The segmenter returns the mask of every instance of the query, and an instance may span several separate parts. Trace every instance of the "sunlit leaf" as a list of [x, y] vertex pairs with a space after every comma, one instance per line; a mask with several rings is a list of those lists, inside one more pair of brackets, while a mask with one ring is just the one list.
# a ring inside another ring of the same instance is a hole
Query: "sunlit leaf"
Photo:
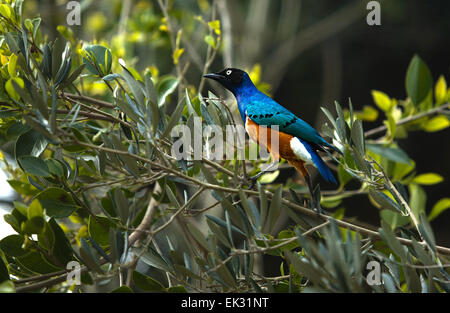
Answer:
[[442, 115], [429, 119], [423, 126], [423, 129], [428, 132], [436, 132], [444, 129], [450, 126], [450, 121], [446, 116]]
[[435, 86], [435, 96], [436, 104], [438, 105], [443, 103], [446, 101], [447, 89], [447, 85], [445, 79], [443, 75], [441, 75], [438, 80]]
[[444, 179], [441, 175], [434, 173], [424, 173], [426, 174], [421, 174], [416, 176], [413, 180], [413, 182], [418, 184], [425, 185], [431, 185], [439, 183], [443, 181]]
[[418, 55], [414, 55], [414, 56], [409, 65], [406, 77], [406, 90], [408, 95], [411, 99], [414, 105], [418, 105], [428, 95], [431, 90], [433, 81], [431, 73], [428, 67]]
[[430, 221], [434, 219], [450, 207], [450, 198], [442, 198], [444, 199], [440, 199], [433, 207], [430, 213], [428, 218], [429, 220]]
[[392, 102], [388, 95], [387, 95], [383, 92], [375, 90], [372, 90], [372, 95], [374, 102], [379, 108], [385, 112], [387, 112], [391, 109], [392, 105]]

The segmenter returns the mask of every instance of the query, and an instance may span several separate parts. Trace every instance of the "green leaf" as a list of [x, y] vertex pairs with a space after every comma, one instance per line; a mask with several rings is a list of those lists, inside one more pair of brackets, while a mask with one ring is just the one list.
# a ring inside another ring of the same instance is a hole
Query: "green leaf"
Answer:
[[183, 285], [178, 285], [176, 286], [171, 287], [166, 290], [170, 293], [187, 293], [187, 291]]
[[[125, 165], [125, 169], [129, 172], [135, 177], [139, 174], [139, 170], [136, 159], [128, 155], [121, 154], [117, 154], [117, 157], [123, 161]], [[122, 144], [119, 138], [115, 135], [114, 135], [110, 137], [112, 140], [113, 145], [116, 150], [127, 151], [129, 152], [127, 148]], [[103, 139], [108, 136], [102, 136]]]
[[440, 199], [433, 207], [428, 217], [429, 221], [431, 221], [441, 214], [443, 212], [449, 208], [450, 208], [450, 198], [442, 198], [444, 199]]
[[376, 120], [378, 117], [378, 111], [373, 107], [368, 105], [364, 105], [362, 111], [356, 111], [355, 114], [358, 119], [363, 121], [367, 121], [371, 122], [376, 121]]
[[391, 276], [386, 273], [382, 273], [382, 278], [383, 286], [385, 289], [387, 293], [397, 293], [397, 291], [395, 285]]
[[24, 82], [21, 78], [17, 77], [13, 77], [9, 79], [8, 79], [6, 83], [5, 84], [5, 89], [10, 97], [16, 101], [18, 101], [20, 100], [20, 96], [19, 94], [14, 87], [13, 83], [14, 81], [19, 88], [19, 89], [23, 89], [24, 87]]
[[428, 67], [418, 55], [415, 55], [411, 61], [408, 68], [406, 78], [406, 90], [408, 95], [411, 99], [414, 105], [418, 105], [425, 99], [431, 90], [433, 82], [431, 73]]
[[391, 109], [392, 105], [392, 101], [389, 97], [388, 95], [387, 95], [383, 92], [375, 90], [372, 90], [372, 95], [374, 102], [382, 111], [387, 112]]
[[386, 222], [382, 220], [381, 223], [382, 228], [379, 228], [379, 232], [382, 238], [388, 245], [394, 253], [398, 255], [402, 260], [406, 260], [406, 253], [404, 248], [398, 240], [393, 232], [391, 228]]
[[447, 90], [447, 86], [446, 81], [443, 75], [441, 75], [438, 80], [435, 86], [435, 96], [436, 104], [438, 105], [443, 104], [446, 100]]
[[43, 135], [53, 143], [58, 143], [59, 141], [58, 137], [57, 137], [49, 132], [48, 126], [44, 126], [41, 122], [35, 119], [30, 116], [24, 115], [26, 116], [23, 116], [26, 122], [26, 124], [30, 126], [33, 130], [37, 131]]
[[322, 280], [323, 274], [315, 268], [309, 263], [302, 261], [299, 255], [295, 253], [293, 253], [289, 251], [285, 251], [285, 254], [287, 259], [293, 266], [293, 267], [298, 274], [301, 274], [308, 278], [314, 284], [319, 286], [322, 285]]
[[17, 55], [13, 54], [9, 57], [8, 65], [7, 68], [9, 76], [12, 77], [16, 77], [17, 75], [16, 71], [17, 59]]
[[166, 291], [166, 288], [159, 282], [151, 277], [147, 276], [136, 271], [133, 271], [133, 281], [136, 286], [137, 287], [145, 291], [150, 291], [157, 292]]
[[39, 201], [44, 209], [46, 210], [46, 214], [51, 217], [58, 218], [62, 218], [70, 216], [79, 207], [70, 194], [64, 190], [58, 187], [50, 187], [39, 193], [36, 197]]
[[64, 60], [63, 64], [62, 64], [60, 69], [57, 74], [55, 80], [55, 86], [59, 86], [62, 82], [64, 82], [67, 77], [68, 77], [71, 67], [72, 64], [71, 57], [67, 58], [69, 59]]
[[265, 193], [265, 190], [259, 182], [257, 182], [258, 192], [259, 192], [260, 208], [261, 230], [263, 228], [266, 222], [267, 214], [268, 203], [267, 196]]
[[352, 141], [358, 151], [359, 151], [360, 155], [365, 155], [365, 145], [363, 129], [362, 124], [359, 120], [356, 120], [353, 124], [352, 128], [351, 129], [351, 135]]
[[2, 282], [6, 280], [9, 280], [10, 278], [6, 259], [3, 254], [1, 250], [0, 253], [0, 282]]
[[119, 287], [115, 289], [112, 291], [110, 292], [113, 293], [133, 293], [133, 290], [128, 287], [124, 285], [124, 286]]
[[323, 196], [321, 200], [321, 204], [323, 207], [330, 208], [334, 208], [338, 206], [342, 203], [342, 200], [344, 197], [340, 195], [336, 196], [324, 197]]
[[419, 218], [420, 222], [418, 226], [418, 229], [420, 233], [426, 242], [433, 251], [436, 251], [436, 241], [431, 227], [424, 213], [422, 213]]
[[182, 117], [183, 110], [185, 106], [184, 97], [178, 102], [177, 106], [174, 111], [171, 115], [171, 118], [162, 136], [163, 139], [167, 137], [170, 133], [171, 131], [180, 121], [181, 115]]
[[15, 144], [15, 151], [14, 149], [16, 159], [22, 156], [29, 156], [38, 157], [46, 148], [48, 143], [43, 135], [33, 130], [29, 130], [19, 136]]
[[[212, 233], [214, 233], [222, 244], [229, 248], [232, 248], [232, 246], [229, 240], [220, 227], [214, 222], [213, 223], [211, 218], [209, 218], [209, 215], [206, 215], [207, 219], [206, 221]], [[222, 219], [221, 222], [223, 222]]]
[[18, 54], [19, 51], [20, 53], [20, 49], [15, 38], [18, 35], [14, 35], [10, 32], [7, 32], [5, 36], [5, 42], [6, 42], [11, 53]]
[[51, 176], [47, 165], [44, 160], [41, 159], [36, 157], [30, 156], [23, 156], [18, 158], [18, 161], [23, 170], [28, 173], [33, 175], [47, 177]]
[[369, 194], [376, 203], [379, 204], [382, 209], [387, 209], [396, 212], [402, 212], [401, 207], [388, 196], [382, 192], [378, 191], [379, 190], [369, 189]]
[[[206, 218], [223, 227], [227, 228], [227, 222], [221, 219], [216, 216], [205, 214], [205, 216]], [[245, 233], [234, 225], [231, 225], [231, 230], [240, 234], [245, 237]]]
[[54, 241], [53, 254], [55, 258], [63, 264], [66, 264], [73, 259], [73, 251], [70, 243], [64, 232], [61, 228], [57, 223], [53, 217], [48, 222], [48, 224], [51, 228], [53, 232], [54, 236]]
[[145, 78], [145, 87], [144, 91], [148, 100], [152, 102], [153, 104], [157, 104], [157, 94], [156, 89], [154, 85], [153, 81], [150, 75], [146, 73]]
[[11, 17], [11, 11], [12, 13], [11, 7], [7, 4], [1, 4], [0, 7], [0, 14], [4, 16], [5, 18], [10, 19]]
[[156, 90], [150, 75], [146, 74], [145, 77], [145, 87], [144, 91], [146, 95], [147, 99], [147, 114], [150, 115], [150, 119], [154, 132], [158, 129], [160, 114], [158, 107]]
[[184, 52], [184, 48], [180, 48], [176, 49], [173, 53], [173, 58], [174, 64], [178, 64], [179, 60], [179, 59], [183, 53]]
[[114, 205], [118, 212], [117, 212], [123, 224], [126, 224], [129, 216], [129, 204], [127, 199], [122, 189], [118, 188], [114, 190]]
[[87, 52], [83, 58], [83, 62], [88, 70], [94, 74], [98, 75], [102, 77], [110, 73], [112, 62], [112, 56], [111, 51], [107, 48], [101, 45], [89, 45], [83, 50]]
[[63, 41], [56, 38], [54, 42], [53, 41], [52, 52], [52, 59], [51, 57], [52, 66], [51, 76], [54, 80], [61, 66], [62, 59], [62, 55], [65, 48]]
[[103, 272], [101, 268], [97, 258], [93, 253], [89, 245], [85, 239], [86, 238], [81, 238], [80, 240], [81, 246], [79, 251], [80, 255], [83, 260], [85, 265], [90, 269], [93, 270], [98, 273], [103, 274]]
[[26, 66], [28, 67], [29, 63], [29, 59], [28, 40], [28, 36], [27, 29], [24, 24], [23, 22], [21, 26], [22, 39], [21, 42], [19, 40], [19, 46], [21, 49], [26, 62]]
[[55, 272], [62, 269], [51, 264], [38, 252], [34, 251], [31, 251], [26, 254], [17, 258], [18, 263], [24, 267], [28, 270], [35, 273], [42, 274], [50, 273]]
[[245, 211], [247, 215], [252, 221], [255, 226], [259, 229], [261, 226], [260, 216], [258, 211], [256, 207], [252, 201], [249, 201], [245, 193], [241, 190], [239, 190], [239, 196], [241, 200], [241, 204]]
[[176, 88], [178, 84], [178, 79], [173, 76], [169, 75], [164, 77], [159, 80], [156, 86], [156, 90], [158, 95], [158, 106], [161, 107], [166, 102], [166, 98], [172, 93], [173, 93]]
[[269, 184], [273, 182], [279, 176], [280, 172], [279, 170], [275, 170], [277, 171], [269, 172], [264, 174], [260, 177], [259, 182], [262, 184]]
[[113, 229], [115, 227], [115, 223], [110, 219], [106, 217], [100, 216], [97, 215], [95, 219], [91, 216], [89, 216], [88, 226], [88, 230], [89, 234], [102, 248], [106, 248], [110, 246], [110, 229]]
[[441, 175], [434, 173], [424, 173], [426, 174], [421, 174], [416, 176], [413, 180], [413, 182], [422, 185], [430, 185], [437, 184], [443, 181], [444, 179]]
[[383, 220], [390, 225], [392, 229], [394, 229], [398, 227], [401, 227], [407, 224], [411, 221], [409, 216], [403, 216], [402, 214], [389, 210], [381, 210], [380, 215]]
[[31, 234], [36, 234], [40, 233], [45, 225], [45, 222], [43, 213], [43, 209], [40, 203], [37, 199], [34, 199], [29, 206], [27, 210], [27, 216], [28, 220], [23, 223], [22, 224], [22, 228], [26, 233]]
[[65, 81], [58, 86], [58, 89], [63, 89], [70, 85], [71, 84], [79, 77], [81, 73], [84, 69], [85, 68], [85, 64], [81, 64], [80, 66], [75, 69]]
[[202, 246], [205, 250], [210, 251], [210, 248], [207, 242], [205, 237], [201, 231], [197, 229], [197, 227], [191, 223], [187, 223], [187, 228], [196, 241]]
[[0, 242], [0, 250], [1, 250], [7, 255], [11, 257], [17, 257], [25, 254], [27, 252], [22, 248], [24, 241], [24, 237], [19, 235], [9, 235], [11, 236], [4, 237]]
[[60, 161], [55, 159], [49, 159], [45, 161], [49, 169], [50, 173], [58, 177], [62, 178], [66, 178], [67, 169], [66, 169], [64, 164]]
[[148, 265], [152, 266], [167, 272], [173, 272], [173, 267], [168, 263], [166, 259], [161, 256], [158, 252], [151, 247], [149, 247], [148, 251], [144, 252], [142, 256], [142, 261]]
[[269, 231], [271, 232], [281, 213], [281, 209], [282, 191], [282, 186], [281, 186], [275, 190], [273, 196], [271, 200], [270, 207], [268, 213]]
[[42, 70], [43, 74], [49, 79], [51, 79], [52, 73], [52, 55], [51, 50], [49, 44], [45, 44], [44, 46], [43, 57], [42, 64], [41, 62]]
[[412, 183], [409, 186], [410, 199], [409, 204], [414, 214], [417, 218], [421, 215], [419, 214], [425, 213], [425, 211], [427, 196], [423, 188], [416, 184]]
[[215, 49], [216, 47], [216, 43], [214, 37], [210, 35], [206, 35], [204, 38], [204, 41], [210, 46]]
[[[15, 293], [15, 287], [14, 283], [10, 280], [6, 280], [0, 283], [0, 293]], [[1, 263], [1, 259], [0, 261]]]
[[214, 20], [209, 22], [208, 21], [208, 26], [212, 29], [213, 29], [216, 34], [216, 35], [220, 35], [221, 34], [220, 27], [220, 20]]
[[369, 143], [366, 145], [368, 149], [374, 153], [379, 155], [389, 160], [390, 160], [401, 163], [410, 165], [411, 161], [409, 157], [404, 151], [397, 147], [393, 146], [384, 146], [380, 144], [369, 144]]
[[431, 120], [426, 121], [424, 125], [422, 126], [424, 131], [429, 132], [436, 132], [444, 129], [450, 126], [450, 121], [446, 116], [442, 115], [441, 115], [430, 119]]

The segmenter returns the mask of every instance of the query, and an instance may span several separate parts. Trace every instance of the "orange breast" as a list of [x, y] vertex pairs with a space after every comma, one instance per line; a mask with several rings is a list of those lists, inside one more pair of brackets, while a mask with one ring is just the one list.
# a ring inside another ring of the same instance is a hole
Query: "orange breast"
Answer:
[[[298, 159], [293, 152], [290, 143], [293, 136], [264, 126], [260, 126], [253, 121], [247, 117], [245, 126], [249, 137], [260, 145], [265, 147], [271, 154], [273, 161], [277, 160], [281, 157], [287, 160], [296, 160]], [[272, 146], [272, 136], [278, 136], [278, 147]]]
[[[277, 161], [280, 157], [287, 160], [289, 164], [295, 167], [300, 174], [304, 177], [309, 176], [308, 172], [304, 165], [306, 163], [297, 157], [294, 153], [291, 147], [291, 141], [294, 137], [288, 134], [274, 130], [268, 127], [260, 126], [253, 121], [247, 117], [245, 126], [249, 137], [260, 145], [264, 146], [270, 153], [272, 157], [273, 162]], [[272, 136], [278, 136], [278, 147], [272, 147]]]

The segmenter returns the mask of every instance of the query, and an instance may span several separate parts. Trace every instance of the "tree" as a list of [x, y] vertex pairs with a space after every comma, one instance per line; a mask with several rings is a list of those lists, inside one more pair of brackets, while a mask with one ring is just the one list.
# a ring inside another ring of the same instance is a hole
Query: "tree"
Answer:
[[[187, 158], [175, 160], [172, 151], [181, 138], [172, 135], [175, 128], [182, 126], [192, 135], [212, 125], [220, 126], [220, 134], [227, 138], [226, 126], [237, 126], [228, 103], [210, 92], [204, 98], [204, 80], [196, 89], [185, 75], [185, 44], [200, 31], [207, 46], [202, 72], [207, 73], [222, 45], [222, 27], [216, 16], [216, 4], [206, 6], [204, 16], [195, 16], [186, 8], [183, 19], [172, 19], [178, 9], [161, 0], [157, 2], [163, 18], [155, 33], [171, 48], [170, 62], [176, 74], [159, 75], [158, 65], [140, 73], [112, 41], [80, 42], [68, 27], [57, 28], [63, 37], [48, 42], [40, 30], [40, 18], [24, 19], [20, 0], [0, 5], [1, 31], [0, 126], [2, 150], [13, 158], [13, 163], [5, 156], [2, 163], [10, 176], [9, 183], [22, 196], [5, 220], [17, 233], [0, 240], [0, 290], [22, 292], [35, 290], [61, 292], [85, 290], [91, 285], [110, 280], [106, 291], [218, 292], [227, 291], [301, 292], [307, 290], [338, 292], [445, 292], [449, 290], [448, 258], [450, 248], [438, 246], [429, 222], [450, 206], [449, 198], [439, 200], [427, 217], [424, 206], [425, 192], [421, 186], [440, 182], [444, 178], [434, 173], [416, 174], [414, 161], [398, 146], [397, 141], [412, 131], [436, 132], [449, 126], [448, 115], [450, 92], [442, 75], [434, 86], [430, 71], [420, 56], [413, 56], [406, 75], [407, 100], [394, 99], [379, 90], [371, 92], [375, 103], [385, 116], [383, 126], [365, 131], [362, 123], [379, 113], [373, 106], [355, 112], [350, 100], [346, 110], [336, 101], [334, 114], [323, 108], [328, 121], [322, 130], [343, 152], [343, 157], [328, 154], [328, 161], [336, 162], [340, 188], [330, 191], [315, 190], [314, 197], [326, 211], [320, 215], [310, 208], [307, 190], [291, 180], [276, 184], [277, 172], [264, 175], [253, 188], [248, 176], [257, 173], [265, 160], [240, 160], [238, 151], [233, 151], [231, 158], [217, 161], [204, 156], [193, 158], [187, 144], [179, 151]], [[343, 211], [327, 212], [340, 204], [343, 198], [365, 194], [380, 213], [380, 228], [362, 225], [345, 217]], [[266, 278], [257, 269], [262, 256], [267, 254], [280, 258], [280, 275]], [[296, 225], [273, 234], [273, 229], [283, 209]], [[268, 87], [260, 80], [257, 66], [251, 74], [261, 89]], [[360, 189], [346, 190], [349, 181], [358, 181]], [[214, 138], [207, 136], [199, 145], [212, 145]], [[250, 153], [252, 142], [241, 146], [245, 154]], [[81, 274], [77, 281], [75, 271], [77, 263]]]

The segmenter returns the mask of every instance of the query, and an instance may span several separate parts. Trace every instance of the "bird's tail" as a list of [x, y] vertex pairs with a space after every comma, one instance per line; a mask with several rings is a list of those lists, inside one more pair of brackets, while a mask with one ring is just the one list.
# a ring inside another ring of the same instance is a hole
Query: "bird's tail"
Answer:
[[338, 184], [336, 180], [331, 171], [316, 152], [312, 153], [311, 153], [313, 160], [313, 161], [322, 177], [327, 181], [334, 184]]
[[302, 144], [303, 144], [310, 154], [313, 162], [314, 164], [317, 168], [322, 177], [327, 181], [331, 183], [338, 184], [331, 171], [324, 162], [316, 151], [306, 142], [302, 140], [301, 139]]

